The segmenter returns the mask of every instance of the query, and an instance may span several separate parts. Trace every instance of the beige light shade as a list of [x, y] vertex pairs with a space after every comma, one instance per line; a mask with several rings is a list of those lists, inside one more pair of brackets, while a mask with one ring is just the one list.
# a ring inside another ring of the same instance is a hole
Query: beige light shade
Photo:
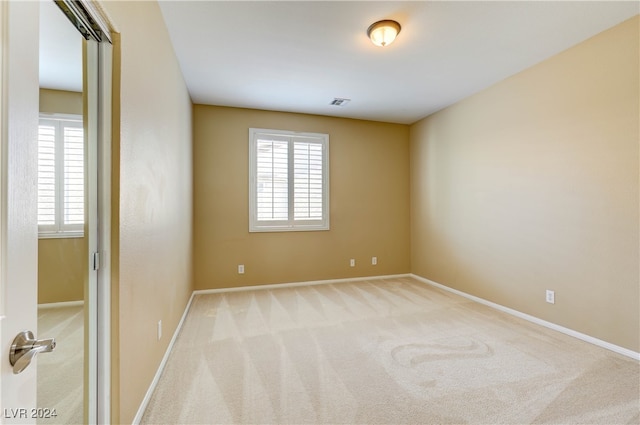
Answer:
[[401, 28], [400, 24], [398, 22], [391, 20], [384, 20], [373, 23], [367, 30], [367, 34], [373, 43], [378, 46], [384, 47], [392, 43], [400, 32]]

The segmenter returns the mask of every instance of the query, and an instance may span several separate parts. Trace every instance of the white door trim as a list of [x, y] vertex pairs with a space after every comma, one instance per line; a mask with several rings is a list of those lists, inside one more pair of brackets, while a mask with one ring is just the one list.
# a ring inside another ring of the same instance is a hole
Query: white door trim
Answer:
[[111, 211], [111, 174], [112, 160], [111, 155], [112, 103], [112, 45], [104, 42], [99, 44], [99, 114], [98, 118], [101, 125], [98, 130], [98, 218], [101, 225], [98, 230], [100, 261], [100, 266], [98, 270], [98, 279], [97, 296], [100, 301], [97, 307], [98, 337], [97, 344], [100, 355], [97, 360], [97, 419], [99, 424], [111, 424], [111, 325]]
[[112, 46], [106, 42], [88, 41], [87, 46], [87, 67], [88, 131], [89, 141], [88, 158], [89, 194], [92, 198], [88, 210], [89, 258], [88, 310], [90, 314], [88, 322], [89, 330], [88, 383], [88, 400], [89, 424], [110, 424], [111, 400], [110, 394], [111, 348], [110, 308], [111, 284], [110, 266], [111, 243], [111, 126]]
[[98, 232], [99, 225], [98, 220], [97, 191], [98, 181], [98, 111], [98, 87], [99, 83], [98, 74], [98, 43], [92, 39], [85, 43], [85, 69], [86, 73], [84, 91], [86, 106], [85, 126], [87, 141], [87, 162], [86, 171], [88, 184], [86, 192], [88, 197], [87, 226], [85, 230], [88, 242], [87, 262], [88, 280], [85, 292], [85, 323], [88, 329], [85, 333], [87, 352], [85, 356], [87, 374], [85, 378], [85, 411], [88, 416], [85, 419], [88, 424], [97, 424], [97, 395], [98, 391], [97, 376], [97, 363], [99, 350], [98, 343], [98, 330], [97, 311], [99, 303], [98, 298], [98, 273], [94, 266], [95, 256], [99, 249]]

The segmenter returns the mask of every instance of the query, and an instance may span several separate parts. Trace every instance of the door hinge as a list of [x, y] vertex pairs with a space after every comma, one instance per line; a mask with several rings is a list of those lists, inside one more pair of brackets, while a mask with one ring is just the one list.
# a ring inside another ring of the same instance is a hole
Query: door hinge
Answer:
[[93, 255], [92, 266], [94, 271], [95, 271], [99, 270], [100, 264], [100, 259], [99, 252], [94, 252]]

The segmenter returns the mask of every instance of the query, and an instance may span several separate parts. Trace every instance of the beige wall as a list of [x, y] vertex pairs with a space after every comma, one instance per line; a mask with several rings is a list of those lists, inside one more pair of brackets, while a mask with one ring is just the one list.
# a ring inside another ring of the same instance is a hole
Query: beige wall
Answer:
[[[84, 297], [84, 285], [86, 273], [86, 254], [87, 250], [85, 238], [57, 238], [53, 239], [38, 239], [38, 304], [74, 301], [82, 301]], [[40, 113], [57, 113], [82, 115], [83, 109], [83, 100], [82, 93], [47, 89], [39, 89]]]
[[54, 239], [39, 239], [38, 244], [38, 303], [41, 304], [84, 300], [84, 285], [87, 267], [86, 257], [87, 247], [84, 238], [56, 238]]
[[[299, 114], [194, 105], [194, 276], [196, 289], [232, 287], [263, 284], [403, 273], [409, 273], [409, 157], [408, 126]], [[248, 233], [248, 131], [252, 127], [323, 133], [328, 133], [330, 138], [330, 187], [331, 231], [314, 232]], [[237, 274], [237, 264], [245, 264], [245, 275]], [[378, 256], [378, 266], [371, 266], [371, 256]], [[356, 258], [356, 268], [349, 267], [349, 258]]]
[[[411, 126], [411, 186], [412, 272], [440, 283], [639, 352], [639, 119], [639, 17], [633, 18], [546, 61]], [[544, 303], [545, 288], [556, 290], [556, 305]]]
[[[114, 173], [113, 268], [113, 365], [112, 382], [113, 388], [112, 423], [131, 423], [151, 382], [184, 310], [192, 291], [191, 260], [192, 238], [192, 165], [191, 102], [157, 2], [127, 2], [103, 2], [119, 32], [114, 41], [114, 103]], [[157, 340], [157, 324], [161, 319], [163, 327], [162, 340]]]
[[39, 98], [40, 112], [45, 113], [53, 113], [70, 114], [83, 115], [83, 97], [81, 92], [75, 92], [58, 90], [44, 89], [39, 89]]

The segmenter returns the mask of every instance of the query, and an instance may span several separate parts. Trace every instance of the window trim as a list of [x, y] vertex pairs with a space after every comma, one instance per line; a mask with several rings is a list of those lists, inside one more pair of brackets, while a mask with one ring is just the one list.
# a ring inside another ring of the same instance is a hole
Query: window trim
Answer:
[[[249, 128], [249, 232], [269, 232], [330, 231], [330, 212], [329, 147], [329, 134], [257, 128]], [[258, 221], [257, 216], [257, 141], [259, 136], [271, 136], [275, 140], [288, 141], [290, 147], [288, 151], [289, 197], [289, 204], [288, 208], [289, 218], [285, 221]], [[293, 193], [293, 155], [292, 145], [301, 139], [315, 139], [314, 143], [319, 143], [322, 147], [323, 160], [322, 165], [322, 220], [295, 220], [292, 215], [294, 202]]]
[[[42, 225], [38, 224], [38, 239], [45, 239], [70, 238], [80, 238], [84, 237], [84, 231], [86, 220], [86, 210], [85, 217], [82, 224], [75, 224], [65, 225], [59, 222], [58, 214], [64, 214], [64, 191], [60, 190], [56, 187], [55, 194], [56, 198], [56, 202], [62, 202], [60, 211], [56, 210], [56, 223], [51, 225]], [[49, 113], [40, 112], [39, 116], [38, 125], [40, 126], [43, 121], [55, 121], [57, 126], [61, 122], [65, 121], [79, 123], [84, 135], [83, 115], [79, 114]], [[55, 163], [57, 180], [64, 175], [64, 155], [58, 155], [63, 152], [63, 148], [58, 147], [58, 143], [56, 139], [56, 158]], [[85, 185], [86, 183], [86, 147], [85, 145], [84, 161]], [[85, 211], [86, 209], [86, 189], [85, 191]], [[62, 186], [65, 180], [60, 180]]]

